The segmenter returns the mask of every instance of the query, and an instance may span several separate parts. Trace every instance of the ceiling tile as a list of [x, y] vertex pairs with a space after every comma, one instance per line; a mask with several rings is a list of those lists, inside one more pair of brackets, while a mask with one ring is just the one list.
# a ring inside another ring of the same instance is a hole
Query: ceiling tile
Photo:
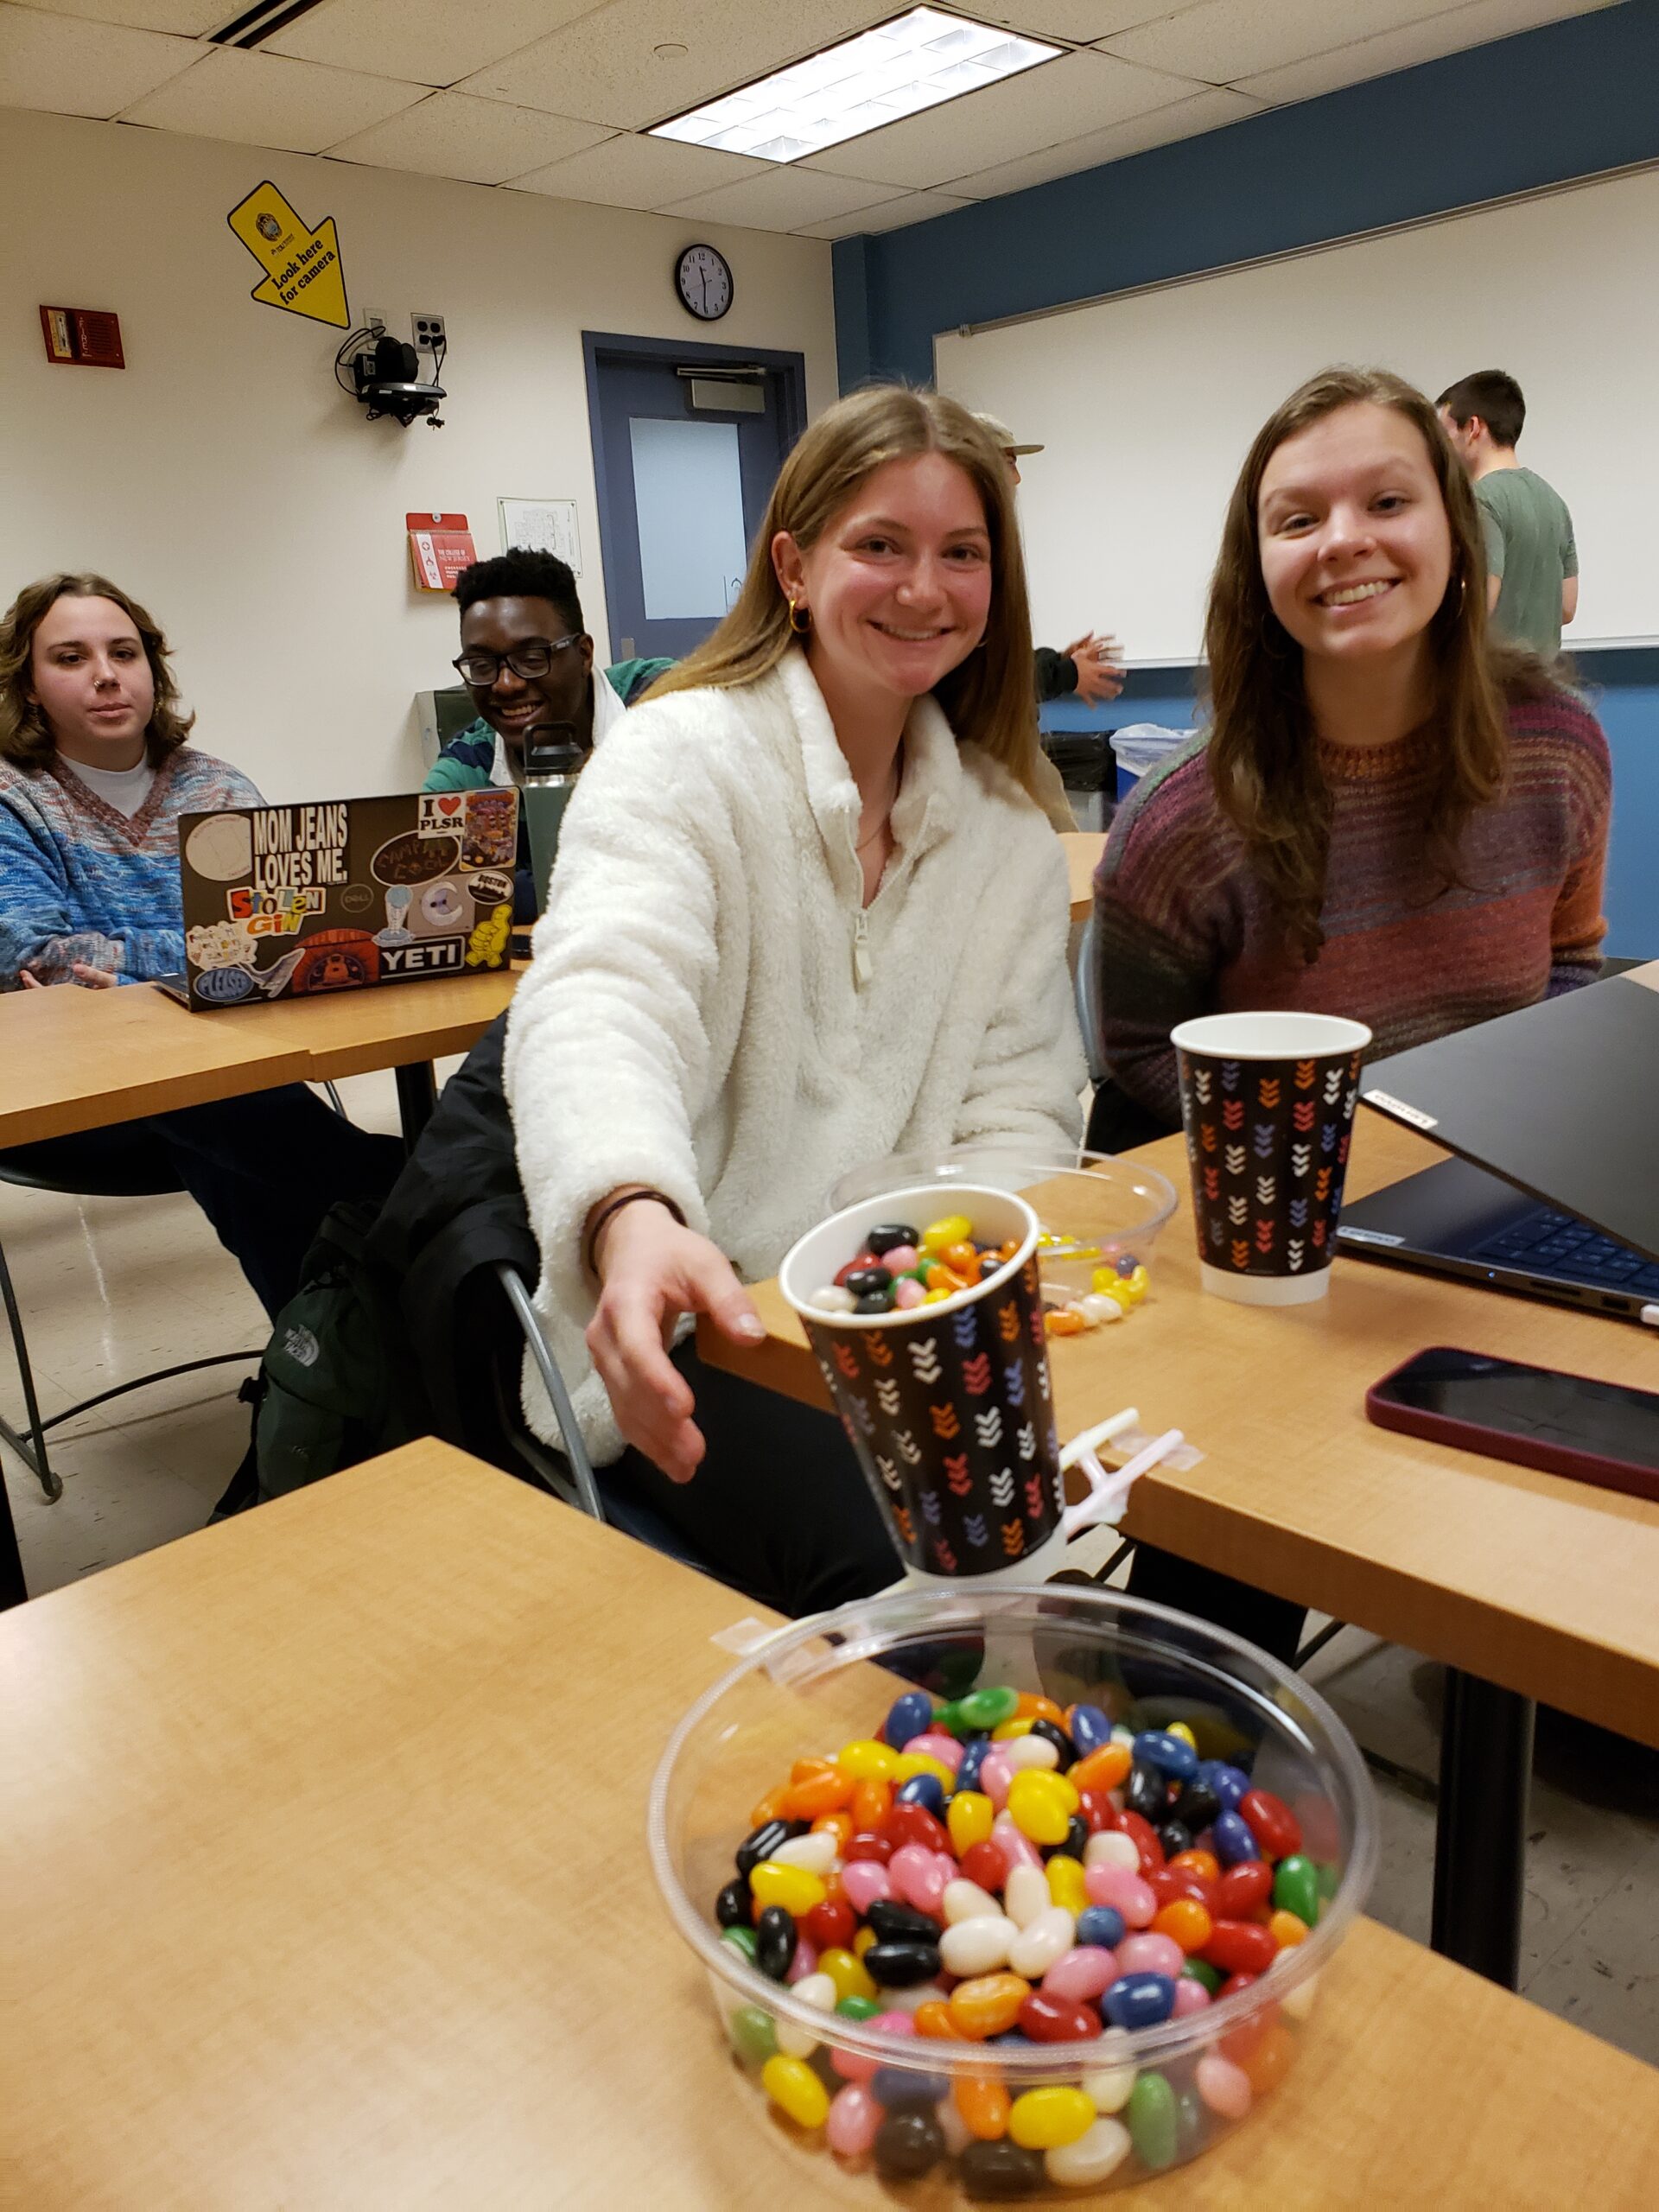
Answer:
[[1341, 0], [1334, 7], [1330, 0], [1200, 0], [1160, 21], [1108, 39], [1107, 51], [1147, 66], [1181, 73], [1213, 83], [1230, 83], [1412, 22], [1449, 12], [1456, 0]]
[[1134, 67], [1091, 51], [1076, 52], [810, 157], [810, 166], [828, 172], [916, 188], [948, 184], [968, 168], [977, 169], [1028, 153], [1032, 149], [1166, 105], [1200, 88], [1192, 81]]
[[862, 233], [883, 232], [943, 214], [971, 204], [969, 200], [941, 192], [924, 191], [905, 194], [868, 209], [851, 213], [817, 223], [798, 227], [798, 235], [830, 240]]
[[[266, 40], [263, 50], [442, 87], [530, 44], [591, 10], [595, 0], [325, 0], [325, 4]], [[234, 0], [217, 0], [217, 4], [230, 8]]]
[[128, 105], [190, 67], [201, 51], [191, 40], [39, 12], [30, 9], [0, 4], [0, 81], [6, 106], [100, 118], [112, 118]]
[[234, 0], [25, 0], [29, 7], [57, 15], [194, 37], [218, 29], [238, 11]]
[[681, 218], [689, 216], [780, 232], [789, 231], [899, 196], [894, 192], [865, 181], [830, 175], [797, 165], [749, 164], [760, 172], [749, 179], [677, 201], [661, 211]]
[[312, 154], [421, 97], [421, 88], [251, 51], [212, 47], [186, 75], [124, 111], [122, 120], [188, 134]]
[[610, 3], [507, 60], [462, 80], [458, 90], [627, 129], [658, 123], [899, 12], [888, 0], [817, 0], [809, 10], [794, 0], [698, 0], [694, 17], [684, 0], [610, 0]]
[[[974, 16], [1034, 35], [1058, 38], [1077, 44], [1089, 44], [1167, 15], [1180, 0], [996, 0], [988, 6], [983, 0], [966, 0], [965, 11]], [[938, 0], [938, 4], [950, 6], [952, 0]]]
[[1241, 88], [1269, 103], [1291, 103], [1319, 95], [1378, 75], [1406, 68], [1558, 20], [1616, 4], [1616, 0], [1474, 0], [1452, 12], [1394, 29], [1241, 81]]
[[953, 181], [951, 191], [976, 200], [995, 197], [1068, 175], [1221, 127], [1262, 111], [1256, 101], [1230, 88], [1210, 87], [1167, 106]]
[[623, 133], [568, 158], [512, 181], [512, 188], [575, 200], [650, 210], [726, 183], [753, 178], [757, 164], [747, 157], [666, 140]]
[[605, 133], [586, 123], [441, 90], [372, 129], [329, 145], [332, 156], [372, 165], [493, 185], [521, 175], [600, 140]]

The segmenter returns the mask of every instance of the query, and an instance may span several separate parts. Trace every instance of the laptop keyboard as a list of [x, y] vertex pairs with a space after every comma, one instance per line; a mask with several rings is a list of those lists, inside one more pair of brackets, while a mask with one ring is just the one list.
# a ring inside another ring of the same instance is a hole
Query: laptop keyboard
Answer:
[[1522, 1217], [1475, 1249], [1469, 1256], [1477, 1261], [1497, 1262], [1512, 1268], [1567, 1279], [1647, 1299], [1659, 1298], [1659, 1265], [1611, 1239], [1571, 1215], [1541, 1210]]

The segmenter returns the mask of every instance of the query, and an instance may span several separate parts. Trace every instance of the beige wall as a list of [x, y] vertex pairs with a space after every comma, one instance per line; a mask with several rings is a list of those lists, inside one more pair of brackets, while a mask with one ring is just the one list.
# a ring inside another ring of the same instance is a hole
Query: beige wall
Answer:
[[[147, 604], [167, 630], [200, 746], [241, 765], [274, 799], [411, 789], [421, 771], [411, 695], [454, 677], [454, 607], [412, 591], [404, 534], [406, 511], [466, 511], [481, 554], [499, 551], [498, 496], [575, 497], [579, 506], [584, 612], [603, 653], [607, 639], [581, 337], [584, 328], [803, 351], [813, 412], [836, 397], [830, 245], [74, 119], [0, 111], [0, 607], [31, 577], [57, 568], [103, 569]], [[308, 223], [335, 217], [353, 319], [374, 308], [404, 338], [411, 308], [442, 312], [450, 340], [443, 430], [369, 422], [332, 376], [341, 333], [251, 302], [260, 271], [226, 225], [229, 208], [269, 176]], [[124, 373], [47, 363], [35, 303], [118, 310], [128, 365]], [[671, 263], [680, 245], [704, 236], [722, 248], [735, 270], [734, 308], [712, 331], [694, 327], [671, 295]]]

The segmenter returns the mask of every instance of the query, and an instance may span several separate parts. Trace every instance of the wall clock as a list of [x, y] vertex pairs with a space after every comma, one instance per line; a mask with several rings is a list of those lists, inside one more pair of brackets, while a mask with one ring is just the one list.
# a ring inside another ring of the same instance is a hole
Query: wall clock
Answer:
[[718, 251], [707, 244], [695, 244], [683, 249], [677, 258], [674, 272], [676, 289], [682, 303], [695, 318], [708, 321], [718, 321], [730, 308], [734, 296], [734, 283], [730, 265]]

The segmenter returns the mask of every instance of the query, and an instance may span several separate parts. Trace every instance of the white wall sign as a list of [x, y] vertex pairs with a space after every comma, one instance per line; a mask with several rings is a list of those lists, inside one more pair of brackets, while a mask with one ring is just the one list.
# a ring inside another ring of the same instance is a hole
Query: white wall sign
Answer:
[[549, 552], [566, 563], [578, 578], [582, 574], [575, 501], [572, 499], [536, 499], [502, 497], [498, 500], [503, 551], [513, 547]]

